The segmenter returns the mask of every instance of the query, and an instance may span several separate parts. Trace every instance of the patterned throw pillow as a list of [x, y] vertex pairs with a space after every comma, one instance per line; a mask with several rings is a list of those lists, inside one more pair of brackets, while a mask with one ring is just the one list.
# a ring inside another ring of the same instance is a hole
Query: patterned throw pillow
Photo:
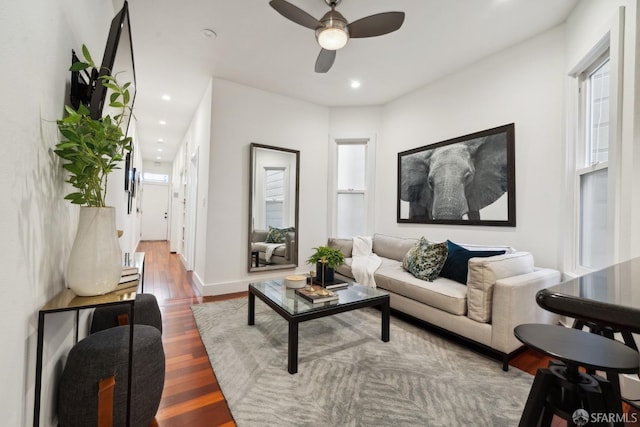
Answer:
[[432, 281], [437, 278], [447, 258], [447, 242], [433, 244], [429, 244], [425, 238], [421, 237], [415, 245], [408, 251], [403, 260], [403, 268], [408, 271], [416, 277], [422, 280]]
[[286, 243], [287, 233], [292, 232], [295, 230], [294, 227], [285, 228], [281, 229], [269, 226], [269, 230], [265, 239], [265, 243]]

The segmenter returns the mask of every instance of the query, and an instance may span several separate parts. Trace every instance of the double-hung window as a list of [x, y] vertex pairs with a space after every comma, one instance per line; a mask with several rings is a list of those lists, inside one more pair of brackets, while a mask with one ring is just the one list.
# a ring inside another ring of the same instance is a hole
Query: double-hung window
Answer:
[[265, 186], [265, 225], [268, 227], [282, 228], [284, 223], [285, 211], [285, 169], [283, 168], [265, 168], [265, 174], [264, 178]]
[[580, 87], [580, 128], [578, 135], [577, 165], [576, 169], [578, 190], [578, 268], [592, 270], [606, 266], [608, 261], [607, 251], [610, 246], [612, 235], [608, 219], [611, 200], [609, 193], [609, 170], [610, 120], [610, 65], [609, 52], [608, 50], [578, 76]]
[[359, 235], [364, 235], [369, 232], [370, 210], [372, 186], [371, 179], [372, 148], [370, 139], [336, 139], [333, 161], [333, 207], [333, 217], [331, 234], [343, 238], [347, 238]]

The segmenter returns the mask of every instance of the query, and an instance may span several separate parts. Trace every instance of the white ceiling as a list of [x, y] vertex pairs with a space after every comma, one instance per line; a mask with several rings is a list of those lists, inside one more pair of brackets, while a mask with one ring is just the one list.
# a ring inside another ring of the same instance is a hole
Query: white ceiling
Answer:
[[[211, 76], [327, 106], [355, 106], [383, 104], [493, 53], [520, 42], [564, 22], [578, 0], [344, 0], [337, 8], [350, 22], [368, 15], [390, 11], [403, 11], [407, 14], [402, 28], [394, 33], [374, 38], [352, 40], [339, 52], [332, 68], [327, 74], [314, 73], [314, 64], [320, 49], [311, 30], [291, 22], [272, 9], [267, 0], [129, 0], [130, 16], [136, 69], [137, 93], [134, 107], [143, 160], [172, 161]], [[323, 0], [288, 0], [318, 19], [329, 9]], [[202, 29], [211, 29], [218, 34], [214, 39], [203, 37]], [[362, 86], [356, 91], [349, 86], [353, 79], [361, 80]], [[172, 96], [170, 101], [161, 100], [163, 93]], [[160, 119], [168, 122], [164, 126], [159, 124]]]

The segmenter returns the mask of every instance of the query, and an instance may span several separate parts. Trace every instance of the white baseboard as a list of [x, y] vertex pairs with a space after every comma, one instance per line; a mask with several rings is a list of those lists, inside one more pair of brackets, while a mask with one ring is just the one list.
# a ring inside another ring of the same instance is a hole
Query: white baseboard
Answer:
[[[258, 275], [238, 281], [229, 282], [211, 283], [205, 284], [198, 276], [196, 282], [203, 296], [214, 296], [232, 293], [247, 292], [249, 283], [277, 279], [281, 279], [286, 276], [294, 274], [299, 275], [305, 275], [309, 272], [307, 271], [284, 272], [277, 269], [276, 271], [268, 272], [268, 274], [262, 274]], [[196, 274], [194, 271], [194, 279], [196, 279]]]
[[245, 280], [247, 281], [229, 282], [223, 283], [207, 284], [202, 286], [201, 291], [203, 296], [214, 296], [247, 291], [249, 283], [254, 280]]
[[201, 295], [205, 295], [204, 290], [205, 285], [201, 278], [199, 276], [194, 270], [192, 273], [192, 279], [197, 289]]

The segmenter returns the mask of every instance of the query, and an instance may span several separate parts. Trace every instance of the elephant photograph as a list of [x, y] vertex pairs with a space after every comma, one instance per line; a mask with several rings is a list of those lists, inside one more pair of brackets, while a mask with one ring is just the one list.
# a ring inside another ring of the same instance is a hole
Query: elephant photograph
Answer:
[[398, 153], [398, 191], [397, 222], [402, 223], [421, 223], [508, 226], [515, 226], [515, 176], [514, 123]]

